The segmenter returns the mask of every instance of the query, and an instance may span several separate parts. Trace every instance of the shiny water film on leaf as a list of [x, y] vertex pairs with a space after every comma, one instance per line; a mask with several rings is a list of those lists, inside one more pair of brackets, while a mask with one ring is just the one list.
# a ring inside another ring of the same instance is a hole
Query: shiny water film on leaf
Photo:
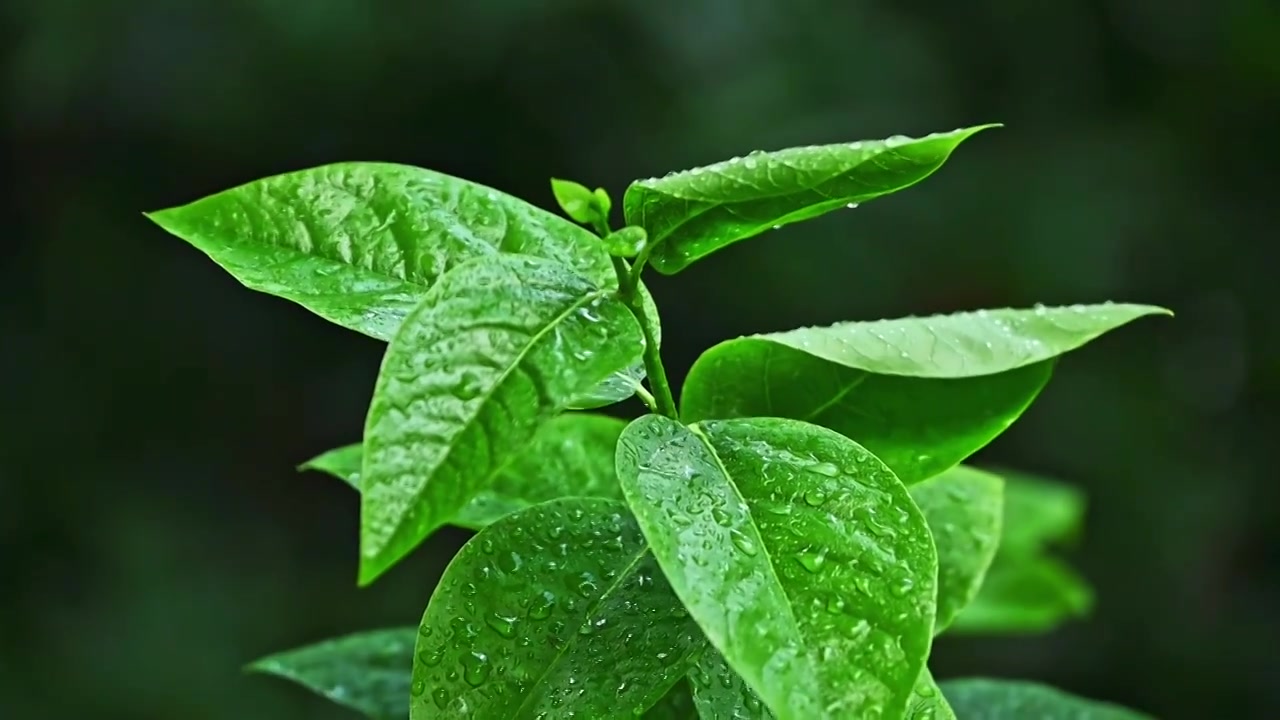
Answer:
[[937, 549], [939, 567], [937, 605], [934, 634], [940, 634], [977, 595], [1000, 543], [1003, 506], [1003, 482], [1000, 477], [974, 468], [958, 466], [940, 475], [912, 486], [909, 492], [925, 517]]
[[361, 584], [369, 583], [416, 546], [429, 533], [451, 520], [480, 492], [490, 487], [499, 471], [528, 447], [540, 427], [566, 408], [572, 398], [629, 364], [644, 340], [635, 319], [612, 291], [599, 288], [556, 263], [522, 256], [497, 256], [467, 263], [446, 274], [407, 319], [389, 345], [376, 385], [365, 425], [361, 515]]
[[373, 720], [401, 720], [405, 718], [410, 689], [410, 676], [417, 633], [414, 627], [360, 632], [265, 657], [249, 665], [247, 670], [273, 675], [293, 681], [339, 704], [361, 713]]
[[947, 470], [990, 442], [1016, 420], [1050, 379], [1053, 359], [1139, 317], [1168, 313], [1160, 308], [1142, 305], [1104, 305], [979, 311], [940, 316], [846, 323], [738, 338], [721, 343], [705, 352], [690, 370], [682, 395], [682, 417], [687, 421], [763, 416], [789, 417], [828, 427], [861, 443], [889, 466], [908, 485]]
[[1150, 716], [1113, 704], [1082, 698], [1041, 684], [1028, 681], [968, 678], [943, 681], [939, 686], [960, 720], [1086, 720], [1155, 720]]
[[777, 720], [775, 716], [737, 672], [731, 668], [720, 653], [713, 647], [708, 647], [702, 654], [694, 668], [690, 671], [689, 680], [695, 705], [702, 720]]
[[667, 584], [629, 510], [617, 500], [574, 498], [539, 504], [499, 519], [472, 538], [450, 563], [423, 616], [413, 671], [411, 714], [412, 720], [535, 720], [578, 717], [604, 720], [631, 717], [657, 704], [685, 674], [704, 642], [698, 629]]
[[[451, 524], [470, 529], [478, 529], [511, 512], [538, 503], [563, 497], [597, 497], [622, 499], [614, 468], [616, 442], [626, 423], [618, 418], [588, 413], [567, 413], [553, 418], [538, 430], [531, 445], [500, 470], [489, 488], [481, 491], [451, 519]], [[360, 443], [329, 451], [303, 464], [300, 469], [321, 471], [337, 477], [358, 491], [363, 452]]]
[[627, 224], [643, 227], [648, 233], [654, 250], [650, 262], [660, 273], [673, 274], [721, 248], [781, 226], [803, 221], [907, 188], [924, 179], [941, 167], [956, 147], [976, 132], [993, 126], [985, 125], [915, 138], [899, 136], [883, 140], [800, 147], [771, 152], [753, 152], [748, 156], [632, 183], [624, 195], [623, 206]]
[[929, 669], [925, 667], [921, 672], [915, 684], [906, 712], [903, 716], [904, 720], [957, 720], [957, 716], [940, 690]]
[[668, 580], [712, 643], [780, 720], [900, 716], [931, 645], [938, 560], [925, 521], [900, 481], [868, 451], [835, 432], [795, 420], [762, 418], [703, 423], [694, 428], [651, 414], [629, 424], [618, 444], [618, 474], [623, 490]]

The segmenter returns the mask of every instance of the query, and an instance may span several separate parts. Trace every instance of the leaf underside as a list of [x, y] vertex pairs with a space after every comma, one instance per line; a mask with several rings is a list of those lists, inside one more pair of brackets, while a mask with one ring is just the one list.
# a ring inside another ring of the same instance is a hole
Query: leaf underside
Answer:
[[948, 680], [941, 683], [940, 688], [961, 720], [1106, 720], [1154, 720], [1147, 715], [1112, 704], [1081, 698], [1051, 687], [1028, 681], [984, 679], [973, 678]]

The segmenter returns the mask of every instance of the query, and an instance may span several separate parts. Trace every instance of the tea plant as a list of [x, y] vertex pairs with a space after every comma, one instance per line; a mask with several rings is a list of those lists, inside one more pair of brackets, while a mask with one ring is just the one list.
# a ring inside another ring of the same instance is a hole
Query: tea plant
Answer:
[[[553, 195], [572, 222], [492, 189], [428, 170], [386, 163], [342, 163], [271, 177], [148, 216], [199, 249], [248, 287], [294, 301], [325, 319], [388, 343], [360, 443], [323, 454], [303, 466], [339, 476], [361, 494], [359, 585], [369, 585], [447, 523], [478, 531], [449, 564], [417, 627], [362, 632], [260, 660], [252, 668], [292, 679], [373, 718], [777, 718], [781, 720], [928, 718], [1139, 718], [1135, 713], [1026, 682], [933, 679], [926, 664], [933, 641], [942, 632], [1018, 633], [1044, 630], [1089, 611], [1090, 587], [1048, 549], [1076, 534], [1084, 505], [1072, 489], [1024, 475], [986, 471], [960, 464], [1012, 424], [1047, 384], [1058, 357], [1136, 318], [1168, 311], [1132, 303], [992, 310], [804, 328], [727, 340], [705, 352], [689, 372], [678, 403], [662, 366], [659, 314], [640, 276], [648, 266], [668, 276], [738, 241], [907, 188], [932, 174], [981, 126], [933, 135], [763, 152], [630, 185], [621, 201], [625, 227], [612, 230], [610, 196], [571, 181], [552, 180]], [[630, 422], [590, 411], [636, 396], [650, 412]]]

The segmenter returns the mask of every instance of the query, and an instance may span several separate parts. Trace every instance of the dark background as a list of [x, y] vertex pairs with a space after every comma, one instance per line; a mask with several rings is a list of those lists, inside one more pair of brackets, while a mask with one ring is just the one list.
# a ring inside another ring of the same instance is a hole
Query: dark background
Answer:
[[570, 177], [620, 193], [629, 180], [767, 148], [928, 132], [996, 120], [1008, 125], [967, 142], [937, 176], [904, 193], [745, 243], [650, 286], [663, 306], [669, 363], [678, 380], [703, 347], [737, 334], [843, 320], [1008, 305], [1136, 300], [1173, 307], [1177, 319], [1145, 319], [1070, 356], [1026, 418], [979, 457], [1078, 482], [1092, 497], [1087, 538], [1075, 558], [1100, 591], [1096, 616], [1039, 639], [941, 640], [934, 662], [938, 677], [980, 673], [1034, 678], [1173, 718], [1280, 718], [1280, 499], [1272, 460], [1280, 426], [1280, 332], [1273, 190], [1280, 145], [1280, 8], [1273, 0], [1052, 2], [609, 0], [378, 2], [363, 0], [4, 0], [1, 93], [10, 182], [2, 196], [0, 374], [0, 717], [27, 720], [85, 717], [130, 720], [351, 717], [291, 685], [239, 672], [255, 656], [353, 630], [415, 623], [461, 532], [444, 532], [369, 590], [356, 590], [357, 497], [339, 482], [292, 468], [319, 451], [357, 439], [382, 348], [288, 303], [245, 290], [202, 255], [140, 215], [263, 176], [338, 160], [392, 160], [462, 175], [552, 207], [547, 177]]

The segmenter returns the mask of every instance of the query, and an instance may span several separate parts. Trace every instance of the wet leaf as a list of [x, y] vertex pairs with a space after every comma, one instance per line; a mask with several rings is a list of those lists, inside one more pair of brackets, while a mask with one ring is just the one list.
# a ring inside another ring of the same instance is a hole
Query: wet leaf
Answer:
[[960, 720], [1090, 720], [1154, 720], [1150, 716], [1112, 704], [1081, 698], [1047, 686], [1027, 681], [971, 678], [948, 680], [941, 683], [940, 687]]
[[939, 569], [937, 607], [934, 634], [940, 634], [977, 595], [1000, 543], [1003, 502], [1003, 481], [997, 476], [971, 467], [959, 466], [940, 475], [912, 486], [909, 492], [924, 515], [937, 547]]
[[727, 662], [782, 720], [900, 716], [928, 652], [932, 635], [937, 557], [923, 517], [893, 473], [866, 450], [835, 432], [794, 420], [761, 418], [704, 423], [691, 428], [652, 414], [634, 421], [623, 433], [618, 449], [618, 474], [625, 495], [674, 590]]
[[[621, 499], [621, 491], [616, 478], [614, 463], [616, 442], [626, 422], [613, 417], [584, 413], [568, 413], [551, 419], [538, 430], [531, 445], [497, 473], [492, 486], [477, 495], [451, 520], [451, 524], [472, 529], [478, 529], [511, 512], [538, 503], [562, 497], [599, 497]], [[321, 471], [337, 477], [358, 491], [362, 459], [362, 445], [354, 444], [329, 451], [303, 464], [300, 469]]]
[[360, 583], [366, 585], [415, 547], [427, 535], [452, 519], [482, 491], [490, 488], [502, 467], [526, 450], [539, 428], [568, 407], [570, 400], [628, 364], [644, 340], [632, 314], [610, 290], [600, 289], [556, 263], [522, 256], [497, 256], [464, 264], [443, 277], [407, 319], [389, 345], [376, 385], [365, 426], [362, 477]]
[[449, 565], [422, 619], [413, 674], [411, 713], [412, 720], [532, 720], [552, 717], [613, 718], [652, 707], [686, 674], [704, 640], [666, 583], [633, 517], [620, 501], [578, 498], [538, 504], [499, 519], [471, 538]]
[[701, 720], [775, 720], [775, 716], [752, 689], [747, 685], [740, 675], [729, 666], [722, 655], [713, 647], [707, 647], [689, 676], [694, 700]]
[[551, 185], [555, 199], [567, 216], [578, 223], [590, 224], [607, 218], [607, 211], [602, 212], [598, 199], [589, 188], [574, 181], [552, 178]]
[[660, 701], [646, 712], [643, 716], [647, 720], [699, 720], [700, 716], [694, 702], [688, 679], [681, 678]]
[[[384, 341], [390, 340], [403, 320], [447, 271], [469, 260], [501, 254], [528, 255], [562, 263], [601, 287], [616, 287], [616, 277], [607, 253], [593, 234], [567, 220], [497, 190], [437, 172], [401, 164], [356, 162], [332, 164], [261, 179], [176, 207], [147, 214], [160, 227], [198, 248], [248, 288], [293, 301], [331, 322]], [[616, 381], [576, 406], [584, 408], [597, 407], [631, 397], [631, 386]], [[642, 373], [638, 355], [632, 359], [633, 373]]]
[[359, 712], [374, 720], [401, 720], [406, 717], [410, 692], [410, 676], [417, 633], [414, 627], [360, 632], [265, 657], [248, 666], [247, 670], [273, 675], [293, 681], [337, 703]]
[[940, 690], [927, 666], [921, 672], [913, 689], [913, 693], [903, 720], [957, 720], [956, 715]]
[[791, 148], [774, 152], [753, 152], [745, 157], [632, 183], [624, 195], [623, 204], [627, 224], [646, 228], [654, 248], [651, 263], [659, 272], [672, 275], [698, 260], [726, 246], [773, 229], [902, 190], [922, 180], [938, 169], [960, 143], [980, 130], [994, 126], [986, 125], [916, 138], [898, 136], [884, 140]]
[[1000, 434], [1028, 407], [1051, 376], [1053, 359], [1137, 318], [1168, 311], [1145, 305], [1106, 305], [983, 311], [931, 317], [848, 323], [740, 338], [721, 343], [702, 355], [690, 371], [682, 394], [682, 417], [687, 421], [765, 416], [788, 417], [826, 426], [859, 442], [883, 460], [907, 485], [950, 469]]

